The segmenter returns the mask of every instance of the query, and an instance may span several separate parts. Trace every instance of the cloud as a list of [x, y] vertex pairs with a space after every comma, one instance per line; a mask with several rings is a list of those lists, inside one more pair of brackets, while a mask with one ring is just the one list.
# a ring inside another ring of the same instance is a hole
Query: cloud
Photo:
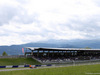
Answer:
[[[66, 40], [75, 39], [92, 39], [99, 38], [100, 34], [99, 35], [100, 29], [99, 31], [100, 25], [100, 21], [99, 23], [100, 17], [100, 8], [98, 5], [99, 1], [97, 0], [96, 1], [92, 0], [69, 0], [48, 0], [12, 0], [2, 0], [4, 1], [0, 1], [0, 39], [1, 45], [21, 44], [23, 43], [40, 41], [44, 40], [53, 39], [68, 39]], [[5, 41], [7, 42], [4, 42]]]
[[30, 0], [14, 0], [22, 4], [27, 4], [29, 1]]
[[96, 5], [100, 7], [100, 3], [99, 5], [100, 1], [100, 0], [93, 0], [95, 4]]
[[0, 12], [1, 10], [0, 15], [0, 25], [2, 25], [6, 23], [7, 25], [9, 22], [13, 17], [14, 16], [16, 15], [18, 10], [15, 8], [11, 6], [6, 5], [4, 6], [0, 6], [3, 8], [0, 8]]
[[[0, 5], [0, 11], [2, 11], [0, 12], [0, 25], [3, 25], [3, 24], [9, 24], [9, 21], [13, 20], [12, 21], [16, 21], [16, 22], [24, 23], [24, 24], [32, 23], [33, 21], [35, 21], [35, 16], [36, 16], [36, 14], [28, 15], [27, 10], [24, 9], [21, 4], [18, 4], [27, 1], [27, 0], [24, 1], [22, 0], [17, 0], [17, 2], [15, 1], [13, 5], [9, 1], [8, 3], [4, 2], [5, 3]], [[18, 3], [18, 2], [20, 2]], [[4, 0], [5, 1], [5, 0]], [[15, 5], [14, 5], [15, 4]]]

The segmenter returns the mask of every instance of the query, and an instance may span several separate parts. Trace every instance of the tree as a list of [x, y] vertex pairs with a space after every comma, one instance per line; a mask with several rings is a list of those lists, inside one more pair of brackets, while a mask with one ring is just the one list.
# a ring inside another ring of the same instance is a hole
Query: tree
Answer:
[[4, 51], [2, 54], [2, 56], [8, 56], [8, 54]]
[[85, 49], [92, 49], [89, 47], [85, 47]]

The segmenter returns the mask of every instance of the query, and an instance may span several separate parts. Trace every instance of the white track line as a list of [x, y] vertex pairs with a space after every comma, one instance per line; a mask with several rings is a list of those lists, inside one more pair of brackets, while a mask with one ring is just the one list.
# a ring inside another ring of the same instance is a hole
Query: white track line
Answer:
[[10, 71], [21, 70], [26, 70], [31, 68], [23, 68], [17, 69], [19, 68], [15, 69], [4, 69], [0, 70], [0, 72], [5, 71]]

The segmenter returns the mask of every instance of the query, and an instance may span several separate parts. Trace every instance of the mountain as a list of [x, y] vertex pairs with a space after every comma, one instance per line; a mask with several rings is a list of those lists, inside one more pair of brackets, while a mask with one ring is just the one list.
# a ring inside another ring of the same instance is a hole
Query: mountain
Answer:
[[83, 48], [88, 47], [98, 49], [96, 48], [100, 48], [100, 40], [72, 40], [67, 43], [69, 44]]
[[56, 43], [57, 44], [53, 43], [55, 44], [51, 43], [53, 44], [49, 43], [51, 44], [47, 43], [41, 43], [37, 42], [39, 43], [29, 43], [20, 45], [16, 45], [6, 46], [0, 46], [0, 56], [4, 51], [9, 55], [21, 55], [22, 53], [22, 48], [27, 47], [45, 47], [58, 48], [70, 48], [68, 47], [72, 48], [75, 46], [73, 46], [68, 44], [64, 44]]
[[0, 55], [5, 51], [6, 51], [8, 55], [21, 55], [22, 53], [22, 48], [27, 47], [50, 47], [55, 48], [53, 47], [58, 48], [83, 48], [87, 47], [94, 48], [100, 48], [100, 40], [82, 40], [78, 39], [72, 40], [56, 40], [52, 39], [52, 40], [45, 41], [41, 41], [36, 43], [30, 43], [18, 45], [4, 46], [0, 46]]
[[44, 41], [51, 44], [55, 43], [56, 44], [60, 43], [61, 44], [66, 44], [76, 47], [83, 48], [88, 47], [95, 48], [97, 48], [95, 49], [100, 48], [100, 40], [98, 39], [97, 41], [96, 39], [92, 40], [86, 40], [77, 39], [73, 40], [52, 40]]

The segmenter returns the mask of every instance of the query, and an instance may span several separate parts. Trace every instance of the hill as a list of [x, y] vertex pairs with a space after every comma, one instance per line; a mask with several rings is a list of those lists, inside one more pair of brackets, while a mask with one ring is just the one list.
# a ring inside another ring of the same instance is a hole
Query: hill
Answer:
[[5, 51], [6, 51], [8, 55], [21, 55], [22, 53], [22, 48], [27, 47], [50, 47], [55, 48], [53, 47], [58, 48], [83, 48], [87, 47], [94, 48], [100, 48], [100, 40], [82, 40], [78, 39], [74, 40], [56, 40], [52, 39], [47, 41], [42, 41], [34, 43], [29, 43], [18, 45], [4, 46], [0, 46], [0, 55]]
[[22, 48], [27, 47], [53, 47], [51, 48], [55, 47], [59, 48], [63, 47], [67, 48], [71, 47], [69, 48], [73, 48], [74, 46], [67, 44], [59, 44], [61, 43], [57, 44], [59, 43], [55, 44], [43, 43], [28, 43], [26, 44], [18, 45], [4, 46], [0, 46], [0, 53], [1, 55], [4, 51], [9, 55], [21, 55], [22, 53]]

